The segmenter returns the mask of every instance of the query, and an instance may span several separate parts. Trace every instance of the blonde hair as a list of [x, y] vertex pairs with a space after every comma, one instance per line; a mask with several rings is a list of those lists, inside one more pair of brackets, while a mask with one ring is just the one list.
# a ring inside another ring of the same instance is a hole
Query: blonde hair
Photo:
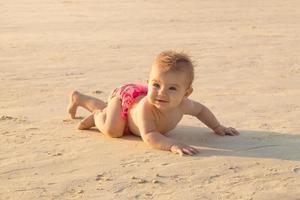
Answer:
[[154, 62], [154, 65], [161, 69], [162, 69], [166, 72], [170, 71], [177, 72], [184, 72], [186, 73], [188, 77], [187, 81], [189, 86], [191, 85], [194, 79], [194, 66], [193, 62], [190, 57], [186, 54], [182, 52], [177, 52], [170, 50], [166, 51], [164, 51], [159, 54], [156, 58]]

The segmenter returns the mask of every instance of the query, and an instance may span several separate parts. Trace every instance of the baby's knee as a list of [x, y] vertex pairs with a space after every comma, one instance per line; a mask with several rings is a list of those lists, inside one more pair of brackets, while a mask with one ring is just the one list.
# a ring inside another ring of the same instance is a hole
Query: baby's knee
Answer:
[[82, 122], [79, 122], [77, 126], [78, 131], [79, 130], [83, 130], [86, 129], [86, 125]]
[[105, 134], [109, 136], [110, 137], [114, 138], [118, 138], [123, 136], [123, 130], [120, 130], [113, 127], [106, 127], [105, 130]]
[[123, 136], [123, 134], [109, 134], [108, 136], [112, 138], [119, 138]]

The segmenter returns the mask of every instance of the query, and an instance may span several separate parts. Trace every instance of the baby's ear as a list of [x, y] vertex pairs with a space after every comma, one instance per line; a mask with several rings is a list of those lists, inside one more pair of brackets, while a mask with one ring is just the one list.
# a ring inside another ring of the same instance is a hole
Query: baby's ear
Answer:
[[193, 89], [194, 88], [190, 87], [186, 90], [185, 96], [186, 98], [191, 95], [192, 91], [193, 93]]
[[148, 85], [149, 82], [148, 78], [146, 82], [147, 82]]

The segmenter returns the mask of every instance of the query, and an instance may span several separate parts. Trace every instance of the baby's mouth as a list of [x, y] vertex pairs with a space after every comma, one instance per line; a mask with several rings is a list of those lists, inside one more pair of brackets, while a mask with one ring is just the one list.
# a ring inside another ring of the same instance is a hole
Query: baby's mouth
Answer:
[[161, 103], [168, 103], [168, 101], [160, 99], [157, 99], [155, 100]]

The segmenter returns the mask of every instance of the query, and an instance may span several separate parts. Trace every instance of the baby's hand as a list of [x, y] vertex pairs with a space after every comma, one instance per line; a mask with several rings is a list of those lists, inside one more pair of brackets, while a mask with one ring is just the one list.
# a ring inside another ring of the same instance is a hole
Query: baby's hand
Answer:
[[235, 136], [240, 134], [237, 130], [231, 127], [225, 127], [221, 125], [219, 126], [218, 127], [214, 129], [214, 132], [218, 135], [224, 136], [225, 135]]
[[199, 153], [199, 151], [197, 149], [184, 144], [176, 144], [172, 145], [170, 150], [172, 150], [170, 151], [176, 154], [180, 154], [178, 155], [183, 156], [183, 154], [187, 154], [192, 156], [193, 155]]

